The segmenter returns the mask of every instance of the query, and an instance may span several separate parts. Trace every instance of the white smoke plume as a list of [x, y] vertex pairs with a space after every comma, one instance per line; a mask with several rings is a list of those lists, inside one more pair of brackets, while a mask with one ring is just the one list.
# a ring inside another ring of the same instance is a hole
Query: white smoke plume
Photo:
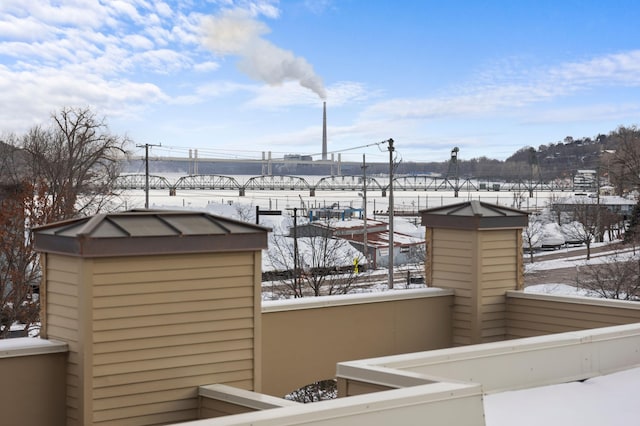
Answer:
[[246, 11], [236, 9], [225, 11], [220, 15], [203, 19], [204, 45], [216, 54], [222, 56], [233, 55], [241, 57], [237, 67], [251, 78], [265, 82], [271, 85], [277, 85], [289, 80], [298, 81], [300, 85], [313, 91], [322, 99], [326, 99], [326, 92], [320, 77], [316, 75], [312, 67], [304, 58], [295, 56], [293, 52], [281, 48], [262, 38], [270, 29], [263, 23], [255, 19]]

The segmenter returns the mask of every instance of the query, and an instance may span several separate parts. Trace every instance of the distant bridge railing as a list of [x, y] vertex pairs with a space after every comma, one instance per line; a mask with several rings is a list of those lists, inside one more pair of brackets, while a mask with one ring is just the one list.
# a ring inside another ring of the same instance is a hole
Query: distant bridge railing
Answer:
[[[348, 190], [357, 191], [362, 191], [363, 187], [363, 176], [347, 175], [343, 175], [339, 176], [322, 177], [316, 184], [314, 188], [321, 191]], [[367, 188], [373, 190], [384, 190], [383, 186], [374, 178], [367, 177]]]
[[299, 191], [310, 190], [311, 186], [304, 178], [295, 176], [283, 175], [263, 175], [249, 178], [243, 186], [244, 189], [261, 190], [295, 190]]
[[180, 177], [174, 186], [175, 189], [188, 190], [197, 190], [195, 189], [208, 190], [212, 189], [221, 190], [238, 190], [242, 188], [242, 186], [235, 178], [221, 175], [190, 175], [186, 176]]
[[[303, 177], [287, 175], [265, 175], [249, 177], [243, 184], [233, 177], [221, 175], [190, 175], [181, 177], [173, 183], [164, 177], [156, 175], [149, 175], [149, 189], [168, 189], [171, 195], [175, 195], [177, 190], [233, 190], [238, 191], [240, 196], [244, 196], [247, 190], [258, 191], [268, 190], [273, 191], [309, 191], [311, 196], [315, 196], [316, 191], [363, 191], [363, 177], [355, 175], [328, 176], [320, 178], [315, 184], [311, 184]], [[399, 176], [394, 178], [394, 190], [401, 191], [450, 191], [455, 192], [490, 191], [527, 192], [531, 194], [536, 191], [575, 191], [573, 183], [566, 181], [540, 182], [517, 181], [509, 182], [484, 181], [473, 179], [456, 179], [424, 176]], [[116, 180], [114, 188], [122, 190], [144, 190], [146, 186], [146, 178], [144, 174], [127, 174], [119, 176]], [[374, 177], [367, 177], [367, 190], [382, 191], [382, 196], [386, 196], [389, 187], [388, 182], [382, 183]]]
[[[126, 175], [121, 175], [116, 178], [114, 186], [116, 189], [127, 190], [146, 189], [146, 175], [142, 174], [124, 174]], [[170, 189], [174, 188], [174, 184], [170, 183], [164, 176], [149, 175], [149, 189]]]

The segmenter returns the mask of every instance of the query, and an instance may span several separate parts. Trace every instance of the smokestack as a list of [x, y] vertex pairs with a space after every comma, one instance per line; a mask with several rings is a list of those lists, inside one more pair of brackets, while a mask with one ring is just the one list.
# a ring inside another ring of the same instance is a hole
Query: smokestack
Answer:
[[327, 160], [327, 138], [326, 117], [326, 102], [327, 101], [323, 102], [323, 125], [322, 146], [322, 160]]

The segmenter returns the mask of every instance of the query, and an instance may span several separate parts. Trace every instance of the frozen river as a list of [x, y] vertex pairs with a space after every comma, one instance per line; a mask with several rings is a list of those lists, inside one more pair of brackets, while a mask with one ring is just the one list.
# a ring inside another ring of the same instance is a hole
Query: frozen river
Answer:
[[[177, 207], [204, 209], [211, 204], [240, 204], [258, 206], [262, 209], [283, 210], [295, 208], [321, 207], [335, 205], [342, 207], [363, 208], [363, 193], [356, 191], [317, 191], [313, 197], [308, 191], [278, 190], [247, 190], [245, 196], [240, 196], [236, 190], [178, 190], [174, 196], [170, 196], [168, 190], [150, 189], [149, 194], [149, 204], [150, 208]], [[394, 190], [394, 205], [396, 211], [415, 211], [447, 205], [470, 200], [476, 200], [524, 210], [537, 210], [546, 206], [550, 199], [570, 195], [570, 193], [535, 192], [533, 198], [525, 191], [460, 191], [457, 198], [452, 191], [404, 191]], [[366, 195], [368, 216], [373, 216], [375, 212], [387, 212], [389, 203], [388, 193], [383, 197], [380, 190], [368, 190]], [[121, 196], [125, 209], [144, 207], [145, 195], [143, 190], [128, 190]], [[306, 181], [313, 182], [322, 177], [316, 176], [305, 176]], [[240, 182], [246, 181], [249, 176], [237, 176], [236, 179]], [[178, 175], [166, 175], [167, 179], [176, 180]]]

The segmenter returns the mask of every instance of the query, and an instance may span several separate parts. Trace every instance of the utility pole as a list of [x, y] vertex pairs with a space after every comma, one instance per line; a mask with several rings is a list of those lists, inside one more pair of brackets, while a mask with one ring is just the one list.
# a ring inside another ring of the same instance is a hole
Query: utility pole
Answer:
[[394, 285], [393, 279], [394, 277], [394, 228], [393, 224], [394, 220], [394, 203], [393, 192], [394, 166], [393, 161], [394, 143], [393, 139], [388, 139], [389, 163], [389, 210], [388, 214], [389, 222], [389, 242], [388, 265], [388, 285], [389, 289], [393, 289]]
[[135, 145], [140, 148], [143, 147], [145, 148], [145, 209], [149, 209], [149, 157], [148, 155], [149, 151], [149, 147], [156, 146], [161, 146], [161, 144], [149, 144], [147, 143], [142, 145]]
[[295, 206], [293, 209], [293, 216], [294, 214], [293, 220], [294, 228], [293, 232], [294, 246], [294, 286], [296, 297], [302, 297], [301, 291], [299, 295], [298, 294], [298, 255], [297, 232], [297, 209]]
[[364, 256], [368, 268], [368, 251], [367, 218], [367, 190], [366, 167], [365, 154], [363, 154], [363, 163], [362, 167], [363, 171], [363, 229], [363, 242]]

